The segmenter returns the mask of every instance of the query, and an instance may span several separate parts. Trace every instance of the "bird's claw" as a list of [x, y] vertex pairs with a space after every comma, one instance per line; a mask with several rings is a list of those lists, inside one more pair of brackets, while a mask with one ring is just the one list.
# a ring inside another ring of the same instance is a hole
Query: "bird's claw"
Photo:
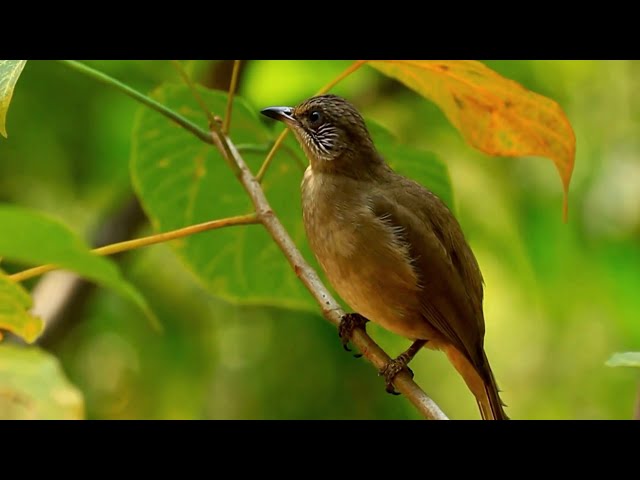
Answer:
[[409, 359], [402, 355], [397, 358], [389, 361], [379, 372], [379, 376], [383, 376], [385, 379], [386, 387], [385, 389], [387, 393], [394, 395], [400, 395], [400, 393], [395, 390], [393, 383], [397, 375], [404, 369], [408, 372], [412, 379], [414, 375], [413, 372], [407, 365]]
[[[346, 351], [351, 352], [351, 350], [348, 345], [355, 328], [364, 328], [368, 320], [360, 314], [354, 313], [348, 313], [343, 315], [341, 319], [338, 331], [339, 336], [341, 339], [343, 347]], [[358, 358], [362, 356], [362, 354], [354, 354], [354, 357]]]

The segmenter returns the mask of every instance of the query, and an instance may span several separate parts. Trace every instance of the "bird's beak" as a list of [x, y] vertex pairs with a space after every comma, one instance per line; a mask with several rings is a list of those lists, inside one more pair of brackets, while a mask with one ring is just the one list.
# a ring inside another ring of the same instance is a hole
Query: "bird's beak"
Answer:
[[266, 116], [276, 120], [281, 121], [287, 124], [292, 124], [296, 121], [292, 115], [294, 110], [290, 107], [270, 107], [262, 110], [261, 109], [261, 113]]

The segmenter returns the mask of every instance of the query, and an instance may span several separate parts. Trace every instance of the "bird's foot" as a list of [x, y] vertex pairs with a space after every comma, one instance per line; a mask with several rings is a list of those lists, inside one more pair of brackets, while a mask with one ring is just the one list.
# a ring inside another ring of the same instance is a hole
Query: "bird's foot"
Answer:
[[412, 345], [404, 352], [396, 358], [388, 362], [379, 372], [379, 376], [384, 376], [386, 384], [386, 391], [391, 394], [396, 395], [401, 394], [395, 390], [393, 382], [398, 374], [404, 369], [406, 369], [412, 379], [414, 375], [412, 370], [407, 366], [417, 353], [428, 341], [420, 339], [414, 341]]
[[396, 396], [401, 394], [395, 390], [393, 383], [397, 375], [404, 369], [406, 369], [412, 379], [414, 375], [412, 370], [407, 365], [412, 358], [405, 352], [397, 357], [396, 359], [391, 360], [379, 371], [379, 375], [385, 377], [386, 388], [386, 392]]
[[[348, 345], [355, 328], [361, 328], [366, 329], [367, 318], [357, 313], [348, 313], [342, 316], [339, 326], [338, 333], [341, 339], [343, 347], [346, 351], [351, 351]], [[362, 354], [353, 354], [357, 358], [362, 357]]]

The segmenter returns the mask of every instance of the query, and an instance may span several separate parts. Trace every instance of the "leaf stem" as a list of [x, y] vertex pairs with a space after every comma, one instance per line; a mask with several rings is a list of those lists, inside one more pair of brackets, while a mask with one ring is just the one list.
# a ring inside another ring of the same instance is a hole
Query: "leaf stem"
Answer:
[[209, 133], [205, 130], [199, 127], [184, 117], [149, 97], [141, 93], [127, 85], [111, 77], [80, 62], [69, 60], [59, 60], [60, 63], [95, 80], [118, 90], [148, 107], [162, 114], [188, 131], [204, 142], [209, 144], [213, 143]]
[[221, 131], [226, 135], [228, 135], [230, 126], [233, 104], [233, 100], [237, 86], [241, 61], [242, 60], [235, 60], [233, 67], [232, 75], [229, 88], [226, 108], [223, 126]]
[[[230, 226], [256, 224], [261, 222], [255, 213], [244, 215], [231, 217], [202, 223], [175, 230], [148, 236], [137, 239], [120, 242], [97, 248], [91, 251], [101, 256], [111, 255], [147, 246], [165, 242], [207, 231], [226, 227]], [[8, 276], [13, 282], [20, 282], [38, 276], [58, 268], [54, 265], [43, 265], [22, 271]]]
[[[268, 153], [270, 150], [270, 144], [237, 144], [236, 149], [241, 153]], [[288, 154], [300, 169], [303, 173], [307, 167], [307, 164], [303, 161], [298, 153], [294, 149], [287, 145], [283, 145], [282, 150]]]
[[332, 88], [347, 77], [353, 73], [365, 64], [368, 60], [358, 60], [351, 65], [346, 69], [339, 75], [334, 79], [322, 87], [315, 95], [321, 95], [328, 92]]
[[256, 175], [256, 180], [261, 183], [267, 170], [270, 166], [272, 162], [275, 155], [282, 144], [284, 140], [289, 133], [289, 129], [285, 128], [280, 134], [273, 145], [273, 146], [267, 155], [258, 172]]
[[[207, 118], [210, 128], [212, 124], [216, 121], [212, 113], [195, 87], [195, 85], [186, 71], [180, 63], [180, 62], [176, 60], [172, 60], [171, 62], [183, 80], [190, 90], [194, 98], [198, 103], [202, 110], [205, 114]], [[213, 143], [208, 132], [209, 142], [207, 143]]]
[[[285, 128], [277, 138], [272, 148], [267, 155], [256, 176], [257, 182], [262, 182], [262, 181], [267, 170], [270, 166], [276, 153], [282, 144], [287, 135], [288, 135], [289, 129]], [[358, 60], [352, 64], [339, 75], [324, 86], [315, 95], [320, 95], [326, 93], [338, 83], [357, 70], [367, 62], [366, 60]]]

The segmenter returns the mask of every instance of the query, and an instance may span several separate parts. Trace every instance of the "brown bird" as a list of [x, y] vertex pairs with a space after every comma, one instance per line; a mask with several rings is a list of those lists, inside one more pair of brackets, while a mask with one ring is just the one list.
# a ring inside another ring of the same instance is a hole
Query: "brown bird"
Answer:
[[423, 346], [443, 351], [463, 378], [476, 399], [483, 419], [507, 419], [484, 348], [483, 279], [477, 262], [455, 217], [441, 200], [423, 186], [393, 171], [376, 149], [363, 119], [355, 107], [343, 98], [333, 95], [323, 95], [308, 99], [295, 107], [273, 107], [262, 110], [263, 115], [282, 121], [292, 130], [310, 162], [302, 182], [303, 219], [309, 243], [317, 259], [334, 288], [357, 314], [345, 314], [339, 328], [345, 346], [355, 326], [363, 326], [368, 319], [397, 334], [414, 341], [410, 348], [383, 368], [380, 373], [385, 376], [388, 392], [394, 393], [393, 380]]

